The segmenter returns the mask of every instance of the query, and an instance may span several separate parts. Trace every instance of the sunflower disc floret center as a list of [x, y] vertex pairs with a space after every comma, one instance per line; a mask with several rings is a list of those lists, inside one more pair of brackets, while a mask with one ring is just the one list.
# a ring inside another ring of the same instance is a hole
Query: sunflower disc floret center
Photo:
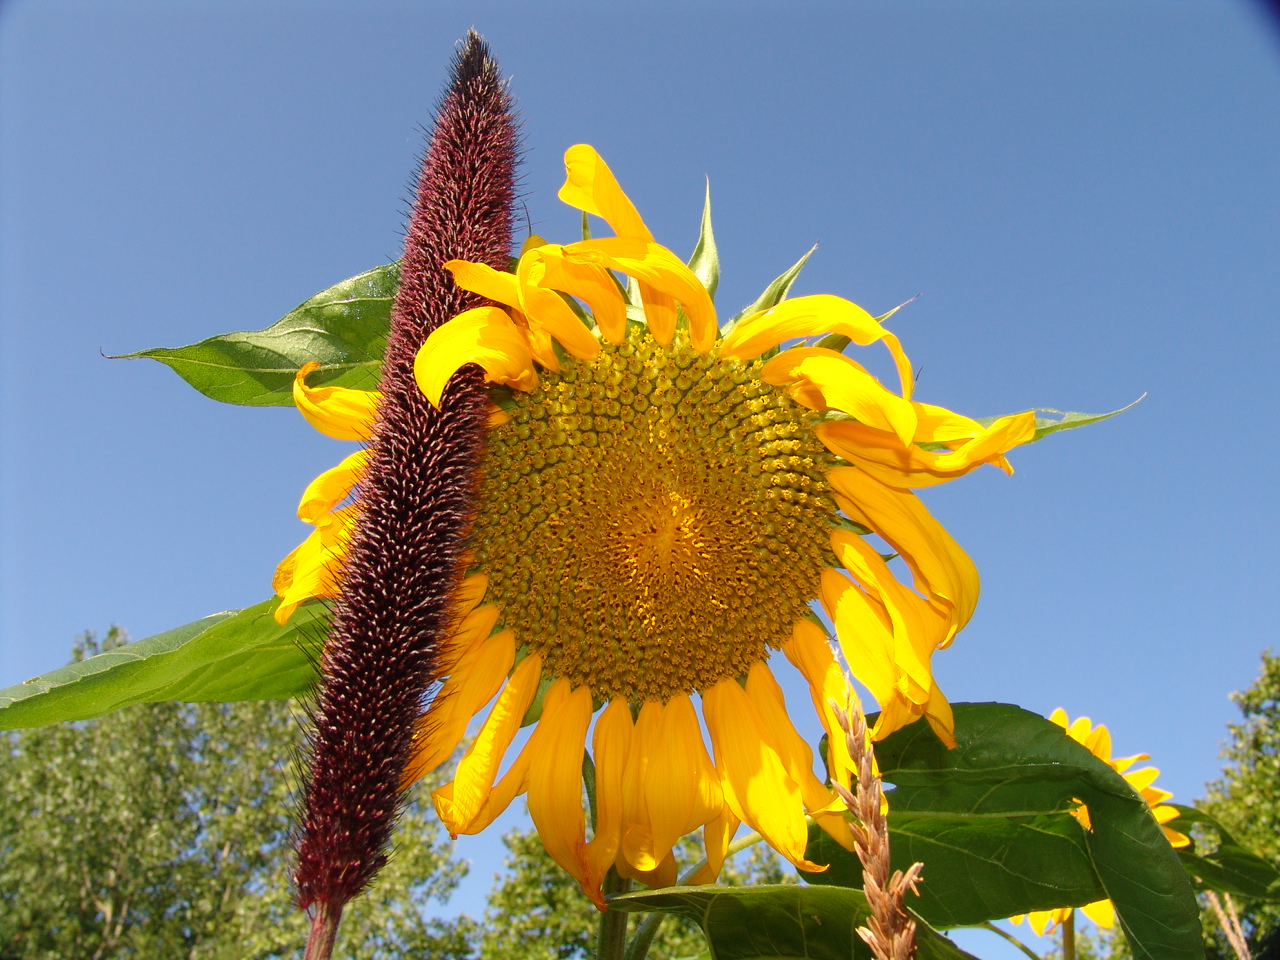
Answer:
[[604, 345], [596, 362], [567, 361], [559, 374], [544, 373], [535, 391], [515, 394], [512, 420], [492, 430], [482, 472], [475, 532], [476, 564], [490, 576], [487, 599], [497, 604], [518, 642], [541, 654], [551, 674], [589, 685], [598, 699], [624, 695], [634, 703], [704, 689], [727, 677], [739, 677], [786, 640], [818, 589], [834, 508], [824, 476], [832, 461], [811, 430], [817, 416], [758, 378], [761, 365], [699, 356], [679, 337], [665, 349], [645, 333], [635, 333], [621, 346]]

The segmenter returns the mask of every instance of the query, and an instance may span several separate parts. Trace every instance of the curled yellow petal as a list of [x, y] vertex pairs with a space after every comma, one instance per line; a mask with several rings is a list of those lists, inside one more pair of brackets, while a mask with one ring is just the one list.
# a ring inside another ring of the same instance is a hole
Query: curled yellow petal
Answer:
[[978, 436], [965, 441], [949, 452], [929, 451], [913, 444], [904, 444], [895, 434], [852, 421], [824, 422], [815, 428], [816, 435], [833, 452], [861, 468], [886, 485], [899, 488], [917, 488], [940, 484], [965, 474], [986, 463], [990, 463], [1012, 472], [1003, 456], [1006, 451], [1033, 439], [1035, 430], [1034, 411], [999, 418]]
[[807, 681], [814, 707], [821, 721], [828, 738], [828, 768], [832, 780], [848, 788], [857, 774], [857, 768], [849, 752], [846, 739], [836, 717], [832, 703], [842, 706], [847, 702], [849, 695], [848, 685], [830, 644], [821, 628], [808, 619], [799, 619], [794, 626], [792, 635], [782, 648], [785, 655]]
[[357, 390], [341, 387], [308, 387], [305, 379], [322, 365], [313, 361], [303, 365], [295, 376], [292, 391], [295, 404], [306, 420], [318, 431], [336, 439], [347, 440], [366, 440], [370, 439], [380, 397], [379, 392]]
[[601, 265], [570, 260], [564, 254], [562, 246], [549, 244], [530, 250], [521, 260], [522, 266], [528, 258], [529, 266], [527, 274], [529, 282], [568, 294], [584, 301], [589, 305], [602, 336], [608, 342], [616, 345], [625, 341], [626, 325], [626, 302], [617, 283], [607, 269]]
[[[868, 426], [894, 433], [905, 444], [913, 443], [917, 427], [917, 413], [912, 403], [886, 389], [858, 363], [836, 351], [815, 347], [794, 347], [784, 351], [766, 363], [761, 372], [761, 379], [770, 384], [793, 387], [791, 394], [799, 402], [818, 409], [833, 409], [849, 414]], [[820, 396], [821, 404], [812, 402]]]
[[701, 354], [707, 353], [716, 340], [717, 322], [713, 304], [701, 282], [675, 254], [658, 244], [625, 237], [616, 237], [582, 241], [562, 248], [563, 257], [570, 262], [619, 270], [640, 282], [650, 332], [661, 345], [669, 344], [675, 328], [674, 302], [679, 302], [689, 320], [691, 346]]
[[346, 457], [337, 465], [323, 472], [308, 485], [299, 503], [297, 514], [300, 520], [314, 525], [320, 518], [348, 496], [357, 483], [362, 479], [367, 468], [369, 455], [367, 450], [362, 449]]
[[911, 397], [913, 378], [910, 363], [896, 336], [884, 328], [879, 321], [858, 305], [833, 295], [822, 294], [789, 299], [768, 310], [744, 318], [725, 338], [721, 356], [726, 359], [750, 360], [786, 340], [828, 333], [845, 336], [864, 347], [882, 339], [893, 356], [901, 381], [901, 396], [908, 401]]
[[546, 272], [542, 260], [535, 250], [520, 259], [517, 269], [518, 288], [521, 308], [531, 325], [541, 327], [550, 333], [570, 355], [582, 360], [593, 361], [599, 356], [600, 342], [578, 315], [560, 295], [536, 284]]
[[605, 220], [618, 236], [634, 237], [651, 242], [652, 236], [634, 205], [622, 190], [611, 170], [594, 148], [586, 144], [578, 144], [569, 148], [564, 156], [567, 178], [558, 193], [559, 199], [569, 205]]
[[479, 307], [461, 313], [432, 332], [414, 358], [414, 376], [420, 388], [434, 406], [439, 407], [445, 386], [456, 371], [468, 362], [478, 363], [485, 371], [487, 380], [525, 391], [532, 390], [538, 382], [528, 341], [503, 310], [493, 307]]

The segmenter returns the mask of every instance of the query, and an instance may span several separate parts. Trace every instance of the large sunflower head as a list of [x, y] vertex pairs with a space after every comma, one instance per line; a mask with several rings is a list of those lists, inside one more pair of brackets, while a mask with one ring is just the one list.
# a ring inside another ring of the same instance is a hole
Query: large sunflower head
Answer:
[[[495, 400], [474, 505], [470, 572], [457, 591], [443, 687], [422, 719], [406, 783], [441, 765], [461, 743], [471, 719], [493, 701], [451, 784], [435, 792], [436, 809], [453, 834], [478, 832], [523, 792], [546, 848], [599, 905], [606, 871], [660, 886], [675, 881], [674, 843], [702, 827], [708, 859], [695, 881], [715, 879], [734, 831], [745, 821], [798, 867], [821, 870], [805, 859], [806, 813], [852, 849], [843, 803], [814, 773], [812, 752], [793, 727], [769, 662], [780, 650], [805, 678], [828, 736], [830, 777], [847, 787], [855, 773], [830, 704], [845, 702], [843, 675], [814, 602], [827, 614], [850, 669], [880, 702], [876, 739], [922, 716], [945, 742], [953, 743], [951, 709], [931, 674], [930, 660], [968, 621], [978, 597], [977, 569], [913, 493], [989, 463], [1011, 472], [1003, 453], [1035, 435], [1032, 412], [986, 424], [913, 399], [911, 365], [897, 338], [860, 306], [828, 294], [773, 301], [722, 330], [709, 291], [692, 269], [656, 241], [604, 162], [589, 145], [569, 149], [561, 200], [606, 222], [616, 235], [559, 246], [533, 237], [508, 273], [465, 260], [445, 263], [458, 285], [496, 304], [466, 311], [432, 333], [417, 356], [414, 375], [436, 405], [453, 373], [469, 362], [482, 367]], [[276, 573], [283, 620], [303, 598], [334, 594], [340, 585], [344, 544], [360, 502], [341, 507], [365, 467], [357, 453], [312, 483], [299, 513], [318, 529]], [[304, 415], [329, 435], [367, 439], [377, 395], [307, 387], [305, 367], [294, 391]], [[900, 380], [895, 392], [842, 351], [852, 344], [888, 348]], [[581, 798], [587, 737], [596, 816], [590, 840]], [[498, 775], [519, 728], [537, 723], [516, 758]], [[901, 558], [909, 575], [902, 583], [872, 533]]]

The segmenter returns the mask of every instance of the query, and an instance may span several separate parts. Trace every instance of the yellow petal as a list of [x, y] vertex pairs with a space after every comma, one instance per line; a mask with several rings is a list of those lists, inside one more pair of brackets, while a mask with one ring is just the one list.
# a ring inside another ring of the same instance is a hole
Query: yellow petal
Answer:
[[[589, 688], [583, 685], [570, 692], [568, 679], [560, 678], [554, 682], [547, 692], [542, 716], [531, 738], [538, 741], [532, 757], [528, 782], [528, 800], [529, 812], [547, 853], [585, 888], [588, 873], [585, 855], [585, 818], [582, 803], [582, 769], [586, 735], [592, 716], [592, 697]], [[597, 905], [603, 907], [603, 896]]]
[[653, 838], [645, 792], [647, 769], [660, 735], [662, 704], [656, 701], [646, 701], [641, 707], [635, 725], [623, 778], [624, 820], [620, 859], [625, 859], [636, 871], [649, 872], [659, 868], [659, 861], [654, 855]]
[[828, 768], [832, 780], [848, 788], [858, 772], [848, 749], [846, 739], [831, 705], [832, 701], [843, 707], [848, 700], [849, 690], [832, 648], [823, 631], [810, 620], [801, 618], [794, 626], [792, 635], [782, 648], [785, 655], [807, 681], [815, 710], [821, 721], [828, 738]]
[[601, 888], [607, 871], [614, 861], [620, 848], [624, 821], [623, 777], [631, 747], [633, 724], [628, 704], [624, 698], [614, 698], [597, 719], [593, 737], [593, 751], [596, 775], [596, 828], [593, 838], [587, 846], [586, 858], [588, 867], [588, 894]]
[[303, 365], [295, 376], [292, 392], [295, 404], [306, 420], [318, 431], [336, 439], [347, 440], [366, 440], [370, 439], [380, 397], [379, 392], [357, 390], [341, 387], [328, 387], [312, 388], [306, 385], [306, 377], [322, 365], [313, 361]]
[[836, 468], [828, 472], [827, 478], [838, 495], [841, 508], [853, 520], [869, 527], [888, 542], [903, 558], [912, 572], [916, 589], [942, 606], [953, 611], [943, 645], [948, 644], [973, 615], [980, 589], [979, 573], [972, 560], [913, 493], [885, 486], [864, 471], [852, 468]]
[[677, 865], [673, 853], [669, 853], [653, 870], [641, 870], [637, 869], [624, 859], [620, 857], [616, 865], [617, 871], [621, 877], [639, 882], [653, 889], [669, 887], [675, 885], [677, 878]]
[[[479, 812], [466, 827], [457, 832], [473, 835], [481, 832], [506, 810], [514, 798], [527, 790], [529, 769], [532, 753], [527, 742], [525, 747], [486, 798]], [[454, 785], [452, 781], [432, 793], [438, 815], [452, 799]]]
[[1115, 923], [1115, 911], [1112, 903], [1108, 898], [1084, 906], [1079, 909], [1098, 926], [1108, 929], [1113, 928]]
[[491, 633], [500, 615], [499, 607], [494, 604], [488, 604], [469, 613], [459, 621], [454, 631], [445, 642], [441, 657], [441, 666], [445, 672], [452, 672], [459, 660], [468, 653], [479, 646]]
[[405, 785], [415, 782], [447, 760], [461, 741], [471, 718], [497, 693], [513, 664], [515, 652], [515, 634], [507, 628], [489, 638], [463, 658], [437, 694], [425, 715], [418, 721], [410, 760], [406, 765], [404, 776]]
[[586, 144], [577, 144], [567, 150], [564, 157], [567, 179], [557, 194], [559, 199], [569, 205], [605, 220], [618, 236], [634, 237], [651, 242], [652, 236], [632, 202], [624, 193], [610, 169], [594, 148]]
[[819, 424], [814, 433], [832, 452], [858, 466], [886, 485], [899, 488], [927, 487], [952, 480], [988, 463], [1007, 468], [1003, 453], [1013, 447], [1031, 440], [1034, 436], [1034, 411], [1000, 418], [979, 436], [962, 443], [954, 450], [944, 453], [925, 450], [915, 445], [905, 445], [895, 434], [853, 421], [830, 421]]
[[415, 357], [414, 376], [420, 388], [434, 406], [439, 407], [445, 386], [456, 371], [468, 362], [478, 363], [485, 371], [487, 380], [525, 391], [532, 390], [538, 382], [528, 341], [503, 310], [493, 307], [479, 307], [461, 313], [432, 332]]
[[352, 505], [322, 515], [317, 519], [313, 533], [278, 566], [273, 583], [282, 603], [273, 614], [279, 624], [286, 623], [299, 604], [309, 599], [338, 596], [343, 568], [351, 532], [360, 515], [359, 506]]
[[788, 299], [768, 310], [744, 318], [725, 339], [721, 355], [725, 359], [750, 360], [786, 340], [828, 333], [849, 337], [855, 343], [865, 347], [882, 339], [893, 356], [900, 377], [902, 398], [910, 400], [913, 383], [910, 363], [895, 335], [886, 330], [881, 323], [855, 303], [831, 295], [821, 294]]
[[729, 845], [741, 822], [732, 812], [729, 805], [725, 802], [716, 818], [706, 824], [704, 828], [704, 846], [706, 853], [706, 862], [688, 881], [689, 886], [714, 883], [722, 870], [727, 854]]
[[546, 273], [538, 252], [532, 251], [519, 261], [517, 272], [520, 306], [532, 326], [538, 326], [548, 331], [570, 355], [582, 360], [593, 361], [599, 356], [600, 342], [562, 297], [552, 290], [539, 287], [536, 282]]
[[[689, 320], [691, 346], [701, 354], [707, 353], [715, 341], [718, 329], [714, 306], [702, 283], [675, 254], [660, 245], [624, 237], [616, 237], [582, 241], [562, 248], [563, 256], [570, 262], [617, 270], [635, 278], [640, 284], [651, 334], [662, 345], [669, 343], [675, 328], [674, 302], [679, 302]], [[656, 314], [650, 307], [659, 308]]]
[[753, 664], [748, 675], [746, 691], [759, 716], [771, 746], [779, 756], [789, 776], [800, 788], [806, 809], [819, 825], [847, 849], [854, 850], [854, 839], [844, 816], [847, 808], [838, 795], [819, 781], [813, 771], [812, 750], [795, 729], [786, 710], [783, 692], [766, 664], [762, 661]]
[[529, 282], [568, 294], [584, 301], [589, 305], [603, 338], [609, 343], [620, 344], [625, 341], [626, 325], [626, 302], [618, 285], [606, 268], [597, 264], [576, 262], [566, 258], [561, 245], [545, 245], [532, 250], [521, 259], [522, 266], [529, 259], [528, 278]]
[[703, 711], [715, 750], [717, 768], [722, 778], [731, 785], [725, 797], [735, 815], [761, 833], [773, 848], [801, 869], [816, 872], [825, 870], [826, 866], [813, 863], [805, 858], [807, 831], [801, 791], [787, 773], [782, 760], [768, 744], [763, 722], [747, 694], [734, 679], [725, 679], [703, 693]]
[[653, 857], [660, 861], [665, 858], [679, 838], [713, 819], [719, 814], [723, 804], [719, 781], [706, 750], [695, 710], [687, 694], [674, 695], [663, 708], [657, 738], [650, 745], [651, 754], [646, 768], [645, 795], [653, 841]]
[[441, 811], [441, 818], [452, 834], [462, 833], [479, 812], [494, 783], [498, 769], [537, 691], [541, 675], [542, 658], [536, 654], [529, 654], [517, 665], [486, 719], [481, 729], [458, 764], [449, 809]]
[[485, 572], [476, 572], [466, 576], [455, 591], [451, 601], [451, 612], [454, 617], [461, 618], [465, 617], [479, 605], [487, 591], [489, 579]]
[[892, 432], [905, 444], [912, 444], [917, 428], [917, 414], [913, 404], [886, 389], [859, 364], [837, 351], [815, 347], [794, 347], [780, 353], [765, 364], [760, 375], [762, 380], [773, 385], [795, 387], [791, 392], [796, 401], [816, 409], [831, 409], [843, 412], [876, 429]]
[[338, 465], [322, 473], [308, 485], [299, 503], [297, 514], [302, 521], [312, 524], [346, 498], [363, 477], [367, 468], [369, 455], [367, 450], [359, 450], [343, 459]]

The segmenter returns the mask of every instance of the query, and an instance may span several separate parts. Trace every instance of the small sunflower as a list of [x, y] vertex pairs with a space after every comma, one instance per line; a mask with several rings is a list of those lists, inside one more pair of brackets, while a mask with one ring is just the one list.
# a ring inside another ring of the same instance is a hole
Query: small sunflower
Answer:
[[[1080, 717], [1071, 722], [1063, 709], [1057, 708], [1048, 718], [1067, 732], [1070, 737], [1080, 743], [1120, 774], [1148, 803], [1157, 821], [1163, 825], [1179, 816], [1177, 809], [1164, 803], [1174, 795], [1154, 785], [1160, 771], [1153, 767], [1130, 769], [1137, 762], [1149, 759], [1149, 755], [1143, 754], [1113, 759], [1111, 737], [1106, 725], [1093, 726], [1089, 717]], [[1074, 908], [1065, 907], [1047, 911], [1037, 911], [1011, 918], [1013, 923], [1020, 924], [1025, 917], [1038, 935], [1044, 935], [1066, 920]], [[1112, 902], [1108, 898], [1078, 908], [1099, 926], [1109, 929], [1114, 926], [1115, 914]], [[1162, 827], [1165, 836], [1174, 848], [1190, 845], [1190, 837], [1167, 827]], [[1089, 810], [1083, 804], [1071, 812], [1086, 828], [1090, 828]]]
[[[532, 237], [509, 273], [459, 259], [445, 264], [459, 286], [499, 304], [465, 311], [432, 333], [416, 357], [415, 377], [436, 405], [453, 373], [470, 362], [483, 368], [494, 402], [474, 504], [469, 572], [457, 590], [443, 686], [420, 723], [406, 785], [443, 763], [461, 743], [471, 718], [493, 702], [450, 783], [434, 793], [437, 810], [453, 835], [479, 832], [523, 792], [547, 851], [600, 906], [607, 870], [657, 887], [674, 883], [676, 840], [702, 827], [708, 862], [694, 882], [714, 881], [736, 829], [745, 821], [797, 867], [825, 869], [806, 860], [806, 813], [850, 850], [853, 843], [840, 798], [814, 775], [811, 750], [795, 730], [768, 662], [779, 649], [807, 680], [815, 709], [828, 733], [830, 778], [847, 787], [856, 774], [830, 703], [845, 701], [843, 673], [811, 603], [821, 601], [851, 670], [880, 703], [876, 740], [922, 716], [947, 744], [954, 745], [952, 711], [931, 673], [931, 654], [951, 642], [973, 613], [980, 583], [973, 563], [912, 491], [956, 478], [987, 462], [1012, 473], [1004, 452], [1035, 437], [1032, 411], [985, 424], [912, 398], [913, 370], [897, 338], [860, 306], [831, 295], [785, 299], [721, 331], [709, 292], [689, 267], [654, 238], [596, 150], [582, 144], [567, 150], [563, 201], [608, 223], [615, 235], [559, 246]], [[365, 459], [357, 452], [310, 484], [298, 515], [317, 529], [276, 571], [281, 623], [303, 599], [337, 595]], [[298, 372], [293, 393], [303, 416], [329, 436], [367, 441], [377, 408], [377, 393], [307, 386], [311, 363]], [[880, 342], [890, 351], [901, 383], [896, 393], [842, 350]], [[587, 736], [596, 815], [589, 841], [582, 801]], [[902, 583], [866, 535], [875, 533], [910, 570], [910, 584]], [[537, 722], [529, 739], [500, 777], [499, 770], [519, 728]], [[705, 743], [694, 698], [699, 699], [714, 758]]]

